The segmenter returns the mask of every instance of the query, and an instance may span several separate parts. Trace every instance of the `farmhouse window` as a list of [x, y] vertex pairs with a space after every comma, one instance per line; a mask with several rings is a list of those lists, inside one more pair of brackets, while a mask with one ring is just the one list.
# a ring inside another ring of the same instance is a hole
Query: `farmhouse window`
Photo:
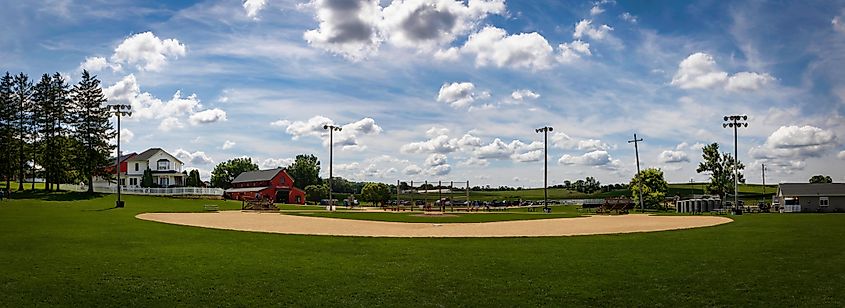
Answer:
[[170, 163], [169, 161], [165, 159], [162, 159], [157, 161], [157, 170], [169, 170], [170, 168]]
[[829, 206], [829, 198], [827, 197], [820, 197], [819, 200], [819, 206], [821, 207], [825, 207]]
[[135, 171], [139, 171], [139, 163], [135, 163], [134, 166]]

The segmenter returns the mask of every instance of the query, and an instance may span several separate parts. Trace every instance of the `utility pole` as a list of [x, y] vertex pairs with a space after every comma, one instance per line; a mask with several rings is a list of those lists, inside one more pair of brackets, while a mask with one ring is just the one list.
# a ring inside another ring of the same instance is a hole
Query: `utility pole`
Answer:
[[765, 171], [766, 167], [765, 164], [761, 164], [762, 177], [763, 189], [762, 198], [762, 202], [766, 203], [766, 192], [765, 175]]
[[116, 179], [117, 191], [117, 195], [116, 208], [124, 208], [124, 203], [121, 199], [120, 166], [121, 162], [120, 160], [121, 156], [120, 149], [120, 123], [121, 116], [131, 116], [131, 106], [123, 104], [117, 104], [113, 105], [109, 105], [110, 112], [117, 117], [117, 147], [115, 167]]
[[544, 134], [544, 212], [550, 212], [548, 205], [548, 190], [547, 192], [548, 186], [548, 132], [553, 131], [553, 128], [549, 126], [545, 126], [534, 130], [538, 133], [543, 132]]
[[724, 128], [733, 128], [734, 132], [735, 153], [734, 160], [734, 165], [733, 163], [735, 185], [734, 186], [734, 201], [733, 205], [735, 209], [738, 209], [738, 166], [739, 162], [738, 157], [738, 140], [737, 136], [738, 134], [737, 129], [740, 127], [747, 127], [749, 123], [741, 121], [747, 121], [747, 115], [733, 115], [731, 116], [724, 116], [723, 119], [726, 123], [722, 123]]
[[642, 138], [638, 139], [636, 133], [634, 133], [633, 140], [629, 140], [628, 143], [634, 143], [635, 147], [635, 151], [637, 171], [638, 184], [640, 193], [639, 194], [639, 201], [641, 208], [641, 212], [645, 213], [644, 212], [643, 192], [642, 183], [645, 180], [641, 176], [640, 166], [639, 162], [638, 153], [638, 142], [642, 142], [643, 140]]
[[324, 129], [329, 130], [330, 139], [329, 146], [330, 151], [329, 176], [329, 210], [332, 211], [334, 210], [332, 195], [333, 187], [333, 176], [332, 172], [333, 164], [333, 132], [342, 130], [341, 126], [331, 125], [324, 125]]

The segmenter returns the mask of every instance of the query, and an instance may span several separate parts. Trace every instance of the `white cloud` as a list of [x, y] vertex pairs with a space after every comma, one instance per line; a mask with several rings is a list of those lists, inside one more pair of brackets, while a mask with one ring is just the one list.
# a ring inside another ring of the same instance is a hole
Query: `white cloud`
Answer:
[[491, 65], [497, 67], [505, 67], [516, 69], [543, 70], [551, 67], [553, 49], [542, 35], [535, 32], [509, 35], [504, 29], [489, 26], [471, 35], [461, 49], [462, 53], [475, 55], [475, 65], [481, 67]]
[[665, 150], [660, 153], [658, 157], [658, 161], [662, 163], [672, 163], [689, 162], [690, 160], [686, 152], [677, 150], [678, 151], [669, 150]]
[[431, 167], [427, 170], [426, 171], [427, 174], [434, 176], [442, 176], [450, 173], [451, 171], [451, 166], [448, 164], [443, 164], [445, 165], [440, 165]]
[[774, 80], [774, 77], [765, 73], [743, 72], [739, 72], [729, 77], [726, 89], [733, 91], [754, 91], [758, 90], [770, 82]]
[[276, 127], [285, 127], [285, 128], [292, 124], [291, 123], [291, 122], [287, 120], [276, 120], [278, 121], [271, 122], [270, 125]]
[[[374, 119], [370, 118], [364, 118], [341, 126], [341, 131], [333, 133], [333, 145], [340, 145], [345, 150], [361, 150], [365, 147], [359, 143], [359, 137], [366, 135], [377, 135], [382, 132], [382, 128], [375, 123]], [[291, 122], [284, 120], [272, 122], [272, 126], [282, 127], [287, 123], [286, 132], [291, 135], [293, 140], [297, 140], [303, 136], [309, 136], [322, 139], [324, 146], [327, 146], [329, 141], [329, 131], [324, 128], [324, 125], [335, 125], [334, 121], [326, 117], [317, 115], [305, 121], [297, 121]]]
[[443, 154], [437, 153], [433, 153], [428, 156], [425, 161], [425, 165], [428, 166], [436, 166], [443, 165], [447, 163], [447, 156]]
[[490, 14], [505, 14], [505, 4], [503, 0], [480, 1], [473, 0], [467, 3], [460, 1], [395, 0], [383, 10], [382, 32], [386, 35], [391, 43], [397, 46], [416, 48], [427, 50], [446, 45], [452, 42], [460, 35], [465, 34]]
[[110, 63], [108, 63], [107, 59], [103, 57], [87, 57], [84, 62], [80, 64], [79, 70], [87, 70], [90, 72], [95, 72], [100, 71], [106, 68], [111, 67], [117, 69], [117, 67], [113, 67]]
[[514, 153], [511, 157], [514, 161], [521, 162], [533, 162], [542, 160], [544, 156], [544, 150], [534, 150], [529, 152], [521, 153]]
[[162, 69], [167, 63], [170, 58], [174, 59], [186, 55], [186, 47], [176, 39], [168, 39], [162, 40], [157, 37], [151, 32], [144, 32], [130, 36], [117, 46], [111, 58], [112, 63], [117, 64], [123, 64], [136, 65], [139, 70], [158, 71]]
[[243, 0], [243, 7], [248, 17], [256, 19], [258, 14], [267, 4], [267, 0]]
[[575, 149], [585, 151], [607, 150], [614, 149], [615, 147], [607, 143], [597, 139], [575, 139], [562, 132], [556, 132], [551, 137], [553, 146], [558, 148], [567, 149]]
[[170, 117], [163, 119], [160, 123], [158, 127], [159, 130], [165, 132], [170, 132], [174, 130], [184, 128], [184, 126], [177, 118], [173, 117]]
[[217, 122], [226, 121], [227, 117], [226, 112], [218, 108], [206, 110], [192, 114], [189, 118], [190, 122], [194, 125], [214, 123]]
[[[296, 160], [292, 158], [282, 158], [278, 159], [272, 158], [268, 158], [261, 161], [260, 167], [263, 169], [270, 169], [280, 167], [285, 168], [291, 165]], [[259, 160], [254, 160], [257, 161]]]
[[426, 132], [428, 140], [420, 142], [412, 142], [401, 146], [400, 151], [403, 153], [439, 153], [444, 154], [454, 152], [460, 149], [469, 150], [481, 146], [481, 139], [470, 134], [466, 134], [459, 138], [451, 138], [448, 134], [448, 130], [444, 128], [439, 128], [433, 127]]
[[235, 142], [228, 140], [226, 140], [222, 146], [221, 148], [224, 150], [227, 150], [233, 148], [236, 144]]
[[812, 126], [781, 126], [768, 137], [765, 143], [761, 146], [752, 148], [749, 153], [755, 158], [760, 159], [797, 159], [801, 160], [810, 157], [817, 157], [833, 147], [837, 144], [837, 138], [834, 132], [816, 127]]
[[444, 83], [438, 92], [437, 101], [446, 103], [455, 108], [464, 108], [469, 106], [477, 99], [484, 99], [490, 97], [489, 93], [485, 91], [478, 93], [475, 92], [475, 86], [470, 82], [455, 82], [453, 83]]
[[521, 89], [519, 90], [513, 91], [511, 94], [511, 98], [518, 101], [521, 101], [529, 99], [536, 99], [540, 97], [540, 95], [535, 92], [531, 90], [525, 89]]
[[591, 56], [592, 54], [590, 50], [590, 44], [579, 40], [575, 40], [570, 43], [563, 43], [558, 46], [560, 52], [557, 57], [558, 61], [562, 63], [571, 63], [581, 58], [582, 55], [587, 56]]
[[845, 150], [841, 151], [837, 154], [837, 156], [838, 158], [844, 160], [845, 160]]
[[845, 22], [843, 22], [843, 17], [841, 16], [835, 16], [831, 21], [832, 26], [834, 30], [841, 33], [845, 33]]
[[580, 156], [574, 156], [567, 154], [563, 155], [558, 161], [559, 164], [566, 165], [574, 165], [591, 166], [602, 167], [610, 169], [614, 169], [618, 168], [619, 162], [618, 160], [613, 160], [607, 151], [599, 150], [586, 153]]
[[378, 25], [381, 19], [381, 8], [378, 0], [350, 0], [346, 1], [326, 0], [315, 0], [310, 3], [316, 9], [316, 19], [319, 23], [319, 28], [305, 31], [303, 38], [311, 45], [343, 56], [351, 60], [360, 60], [376, 52], [382, 40], [378, 34]]
[[196, 165], [205, 165], [212, 164], [213, 160], [203, 151], [196, 151], [192, 153], [180, 148], [173, 152], [174, 157], [175, 156], [187, 164]]
[[592, 7], [590, 11], [590, 15], [594, 16], [602, 13], [606, 11], [598, 5], [596, 5]]
[[409, 165], [403, 169], [403, 173], [406, 175], [416, 175], [421, 173], [423, 171], [422, 170], [419, 166], [415, 165]]
[[122, 144], [123, 142], [128, 143], [132, 141], [135, 135], [131, 130], [124, 128], [120, 130], [120, 136]]
[[[488, 144], [477, 148], [473, 151], [474, 157], [478, 159], [511, 159], [518, 162], [536, 161], [538, 153], [530, 153], [544, 148], [543, 143], [537, 141], [527, 144], [518, 140], [514, 140], [509, 143], [505, 143], [501, 139], [497, 138]], [[542, 157], [542, 153], [540, 153], [540, 160]]]
[[623, 12], [620, 16], [620, 18], [631, 23], [636, 24], [638, 21], [638, 17], [628, 12]]
[[579, 22], [576, 26], [573, 35], [574, 38], [578, 39], [582, 38], [587, 37], [594, 40], [602, 40], [609, 37], [609, 32], [614, 30], [613, 28], [605, 24], [597, 27], [593, 27], [592, 20], [584, 19]]
[[732, 91], [753, 91], [758, 90], [775, 79], [767, 73], [741, 72], [731, 75], [719, 68], [711, 55], [702, 52], [698, 52], [689, 56], [680, 63], [678, 70], [670, 83], [682, 89], [707, 89], [722, 88]]

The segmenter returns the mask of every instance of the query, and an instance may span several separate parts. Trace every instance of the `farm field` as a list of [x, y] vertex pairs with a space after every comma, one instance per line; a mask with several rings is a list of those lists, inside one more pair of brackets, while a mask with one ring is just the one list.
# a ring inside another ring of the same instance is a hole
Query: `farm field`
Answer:
[[263, 234], [187, 227], [137, 220], [135, 214], [147, 212], [202, 212], [204, 204], [218, 204], [221, 209], [239, 209], [240, 202], [126, 196], [127, 208], [112, 209], [113, 197], [71, 193], [55, 194], [30, 193], [30, 199], [2, 201], [0, 208], [0, 302], [5, 306], [61, 305], [66, 306], [260, 306], [270, 305], [417, 306], [471, 305], [500, 306], [573, 305], [610, 306], [772, 306], [843, 306], [845, 298], [839, 287], [845, 283], [845, 240], [845, 214], [765, 214], [736, 216], [734, 223], [713, 227], [667, 232], [551, 238], [443, 239], [368, 238]]

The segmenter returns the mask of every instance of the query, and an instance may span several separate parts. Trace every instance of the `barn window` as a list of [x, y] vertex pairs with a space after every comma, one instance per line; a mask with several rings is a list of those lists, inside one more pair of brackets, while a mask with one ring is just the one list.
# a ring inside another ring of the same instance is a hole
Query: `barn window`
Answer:
[[825, 207], [829, 206], [829, 198], [827, 197], [820, 197], [819, 200], [819, 206], [821, 207]]

